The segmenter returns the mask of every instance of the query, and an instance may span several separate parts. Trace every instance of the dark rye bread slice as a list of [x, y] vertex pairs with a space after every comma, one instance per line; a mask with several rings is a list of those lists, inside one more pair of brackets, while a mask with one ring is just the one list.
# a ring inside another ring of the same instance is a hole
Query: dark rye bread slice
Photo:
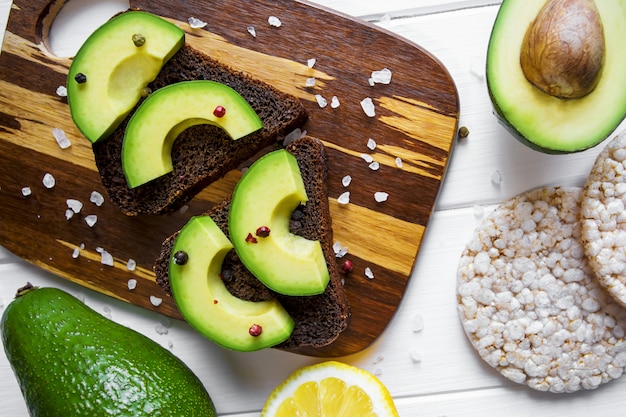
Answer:
[[[226, 286], [232, 294], [244, 300], [257, 301], [277, 297], [284, 307], [295, 321], [295, 328], [290, 338], [276, 347], [283, 350], [296, 351], [300, 348], [325, 346], [333, 342], [348, 325], [350, 314], [349, 304], [343, 288], [342, 279], [333, 248], [333, 236], [326, 184], [327, 167], [326, 163], [327, 157], [323, 144], [317, 139], [306, 136], [288, 145], [286, 149], [296, 157], [300, 168], [309, 201], [294, 211], [290, 224], [291, 232], [311, 240], [320, 240], [330, 274], [330, 282], [325, 292], [319, 295], [302, 297], [294, 297], [275, 294], [258, 281], [243, 265], [234, 250], [230, 251], [223, 264], [222, 277]], [[156, 261], [154, 267], [157, 283], [170, 295], [168, 265], [177, 232], [164, 241], [160, 255]], [[204, 214], [210, 215], [223, 232], [228, 236], [228, 213], [230, 205], [230, 197]]]
[[188, 202], [204, 188], [266, 147], [274, 144], [307, 120], [307, 114], [299, 99], [227, 66], [185, 44], [165, 65], [157, 77], [149, 86], [152, 91], [177, 82], [193, 80], [213, 80], [230, 86], [245, 98], [263, 121], [263, 129], [234, 142], [221, 128], [210, 125], [198, 125], [188, 128], [175, 140], [172, 151], [173, 172], [133, 189], [129, 188], [124, 175], [121, 162], [121, 151], [125, 128], [133, 112], [126, 119], [109, 138], [93, 143], [93, 150], [97, 167], [110, 199], [127, 215], [148, 214], [165, 214], [179, 208]]

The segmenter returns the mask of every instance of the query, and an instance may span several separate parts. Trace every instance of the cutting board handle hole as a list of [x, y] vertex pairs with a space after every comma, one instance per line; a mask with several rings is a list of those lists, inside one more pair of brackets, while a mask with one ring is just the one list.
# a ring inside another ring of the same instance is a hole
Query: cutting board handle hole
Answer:
[[40, 27], [42, 31], [40, 35], [44, 44], [54, 56], [64, 58], [73, 57], [90, 34], [114, 15], [130, 8], [129, 0], [111, 0], [105, 1], [97, 0], [54, 1], [45, 11], [46, 15], [41, 17]]

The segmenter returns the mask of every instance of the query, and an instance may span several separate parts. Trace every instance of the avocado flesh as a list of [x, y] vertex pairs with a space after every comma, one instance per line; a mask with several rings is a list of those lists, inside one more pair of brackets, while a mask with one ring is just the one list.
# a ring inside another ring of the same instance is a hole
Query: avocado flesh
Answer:
[[[183, 46], [185, 39], [184, 31], [173, 24], [153, 14], [137, 11], [129, 11], [113, 18], [97, 29], [83, 44], [72, 61], [67, 79], [68, 101], [72, 118], [80, 131], [92, 143], [109, 136], [139, 101], [143, 90], [149, 82], [155, 79], [164, 64]], [[132, 39], [135, 34], [141, 34], [146, 41], [142, 46], [136, 46]], [[80, 83], [75, 78], [77, 74], [85, 74], [86, 82]]]
[[[258, 302], [244, 301], [232, 295], [225, 286], [220, 276], [222, 264], [225, 256], [232, 248], [232, 244], [220, 229], [209, 216], [198, 216], [192, 218], [181, 230], [175, 241], [169, 268], [170, 287], [176, 304], [186, 321], [203, 335], [225, 348], [240, 351], [253, 351], [273, 346], [287, 339], [293, 330], [294, 322], [276, 299]], [[176, 255], [180, 250], [187, 255], [187, 260], [183, 265], [175, 261]], [[254, 325], [261, 325], [261, 334], [256, 336], [250, 335], [250, 328]]]
[[[172, 146], [176, 137], [186, 129], [196, 124], [211, 124], [221, 127], [234, 141], [262, 128], [262, 121], [246, 100], [233, 89], [223, 84], [211, 81], [199, 80], [175, 83], [159, 89], [142, 102], [129, 121], [125, 133], [122, 150], [122, 165], [129, 187], [134, 188], [173, 171], [171, 155]], [[226, 110], [222, 117], [215, 116], [214, 111], [220, 105]]]
[[15, 299], [5, 308], [0, 325], [5, 352], [16, 376], [30, 415], [57, 417], [130, 416], [149, 415], [153, 416], [190, 415], [216, 416], [216, 412], [211, 399], [200, 381], [187, 366], [169, 351], [147, 337], [108, 319], [93, 310], [68, 293], [55, 288], [40, 288], [31, 290]]
[[[244, 174], [234, 190], [229, 215], [229, 230], [232, 242], [239, 257], [246, 267], [267, 287], [280, 294], [299, 296], [319, 294], [324, 291], [329, 281], [329, 274], [320, 242], [309, 240], [291, 233], [289, 227], [291, 212], [308, 200], [296, 158], [285, 150], [281, 149], [267, 154], [256, 161]], [[270, 231], [269, 237], [256, 236], [257, 229], [263, 226], [268, 227]], [[248, 238], [249, 233], [255, 242]]]
[[547, 153], [567, 153], [585, 150], [598, 144], [610, 135], [626, 116], [626, 58], [621, 45], [626, 36], [626, 2], [595, 1], [603, 23], [606, 53], [605, 60], [598, 84], [592, 92], [580, 99], [560, 99], [541, 92], [526, 79], [520, 65], [521, 45], [526, 31], [545, 3], [545, 0], [516, 1], [504, 0], [501, 5], [493, 27], [488, 48], [486, 76], [489, 94], [499, 120], [518, 140], [534, 149]]

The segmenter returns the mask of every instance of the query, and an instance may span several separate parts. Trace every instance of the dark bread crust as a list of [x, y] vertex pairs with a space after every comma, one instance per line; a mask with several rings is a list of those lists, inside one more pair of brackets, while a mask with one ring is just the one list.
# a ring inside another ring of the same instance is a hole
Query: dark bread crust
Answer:
[[[300, 168], [309, 201], [297, 209], [291, 221], [290, 228], [293, 233], [312, 240], [320, 240], [330, 275], [330, 282], [325, 292], [319, 295], [302, 297], [293, 297], [275, 294], [260, 283], [242, 264], [234, 250], [230, 251], [222, 267], [222, 276], [226, 286], [232, 294], [244, 300], [257, 301], [277, 297], [283, 306], [295, 321], [295, 328], [289, 339], [276, 347], [283, 350], [296, 351], [300, 348], [311, 347], [323, 347], [333, 342], [348, 325], [350, 314], [349, 304], [343, 288], [342, 278], [333, 249], [333, 236], [326, 184], [327, 167], [326, 162], [327, 156], [323, 144], [318, 140], [311, 137], [304, 137], [288, 145], [286, 149], [296, 157]], [[161, 252], [155, 263], [154, 269], [158, 285], [170, 294], [168, 271], [168, 265], [177, 232], [164, 241]], [[207, 212], [228, 237], [228, 212], [230, 205], [230, 197]]]
[[267, 84], [234, 70], [185, 44], [164, 66], [157, 77], [149, 86], [153, 91], [164, 86], [182, 81], [197, 80], [212, 80], [228, 85], [240, 93], [251, 105], [263, 121], [263, 129], [236, 141], [231, 140], [223, 130], [211, 125], [197, 125], [186, 130], [176, 139], [172, 150], [173, 172], [134, 189], [128, 187], [121, 165], [121, 151], [125, 128], [132, 114], [107, 138], [92, 144], [96, 164], [110, 200], [127, 215], [148, 214], [164, 214], [176, 210], [189, 201], [204, 188], [266, 147], [275, 144], [291, 131], [305, 123], [307, 115], [302, 103], [295, 97], [282, 92]]

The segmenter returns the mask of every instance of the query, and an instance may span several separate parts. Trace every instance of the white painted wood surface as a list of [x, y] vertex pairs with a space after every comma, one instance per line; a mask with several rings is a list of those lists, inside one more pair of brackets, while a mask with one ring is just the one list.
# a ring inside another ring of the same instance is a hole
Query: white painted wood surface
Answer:
[[[424, 47], [446, 66], [456, 82], [461, 102], [461, 124], [469, 127], [470, 135], [456, 145], [444, 185], [403, 302], [389, 327], [373, 346], [362, 353], [340, 359], [375, 373], [388, 387], [402, 416], [435, 417], [501, 415], [554, 417], [558, 416], [619, 415], [626, 407], [626, 379], [616, 380], [594, 391], [560, 395], [535, 392], [523, 386], [510, 383], [482, 362], [472, 349], [461, 328], [456, 311], [455, 284], [458, 257], [480, 219], [478, 207], [488, 212], [497, 203], [522, 191], [549, 184], [581, 185], [601, 147], [574, 155], [554, 156], [539, 154], [518, 143], [497, 122], [493, 115], [484, 80], [484, 65], [487, 43], [499, 2], [482, 0], [385, 0], [317, 0], [320, 4], [376, 23]], [[10, 302], [16, 289], [26, 281], [43, 286], [57, 286], [83, 298], [88, 305], [166, 346], [171, 342], [173, 352], [186, 362], [207, 387], [221, 416], [248, 417], [257, 416], [267, 396], [274, 387], [296, 368], [319, 360], [272, 350], [247, 354], [225, 351], [195, 333], [185, 323], [167, 320], [157, 314], [129, 305], [67, 282], [22, 261], [0, 247], [0, 311]], [[20, 417], [28, 415], [18, 387], [5, 356], [0, 353], [0, 417]], [[0, 28], [4, 28], [10, 5], [9, 0], [0, 0]], [[411, 324], [416, 316], [423, 318], [424, 330], [415, 333]], [[169, 327], [167, 335], [158, 334], [154, 328], [164, 322]], [[497, 171], [503, 182], [495, 185], [490, 178]], [[415, 361], [411, 355], [418, 355], [422, 360]]]

